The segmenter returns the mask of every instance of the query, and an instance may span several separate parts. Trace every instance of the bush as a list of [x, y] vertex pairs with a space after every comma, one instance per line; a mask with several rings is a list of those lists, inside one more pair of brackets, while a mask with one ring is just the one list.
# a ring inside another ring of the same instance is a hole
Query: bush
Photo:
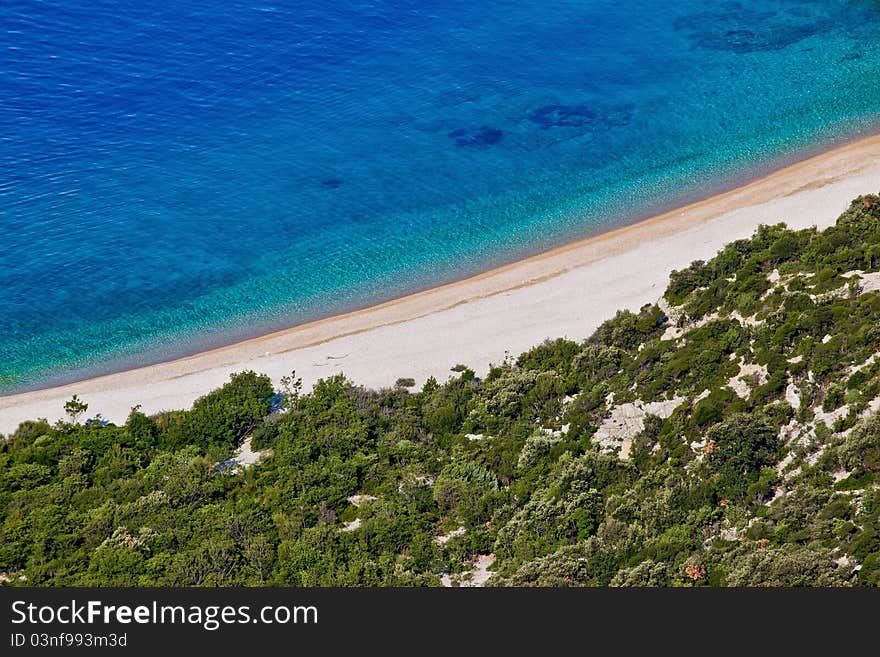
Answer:
[[848, 570], [837, 566], [835, 562], [836, 556], [828, 548], [813, 548], [790, 545], [779, 548], [754, 549], [744, 554], [734, 552], [725, 560], [726, 583], [730, 586], [770, 586], [781, 587], [804, 586], [844, 586], [850, 576]]
[[265, 375], [259, 375], [252, 371], [248, 371], [231, 375], [230, 381], [219, 389], [197, 400], [190, 411], [184, 414], [177, 427], [175, 444], [194, 444], [204, 447], [213, 444], [236, 445], [268, 414], [270, 400], [274, 394], [270, 378]]
[[880, 472], [880, 416], [875, 415], [855, 428], [839, 447], [837, 451], [839, 465], [847, 470], [853, 471], [857, 473], [870, 472], [875, 473]]
[[712, 427], [706, 434], [708, 458], [707, 462], [718, 477], [719, 494], [726, 498], [743, 500], [747, 497], [749, 485], [757, 481], [763, 468], [776, 463], [778, 442], [775, 428], [764, 416], [741, 413], [732, 416], [723, 422]]

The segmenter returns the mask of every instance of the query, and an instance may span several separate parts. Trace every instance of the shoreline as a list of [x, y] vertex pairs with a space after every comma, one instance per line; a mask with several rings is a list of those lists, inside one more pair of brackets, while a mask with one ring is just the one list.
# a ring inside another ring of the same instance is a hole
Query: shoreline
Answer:
[[676, 199], [656, 203], [655, 210], [610, 214], [599, 223], [551, 240], [541, 247], [522, 247], [486, 260], [485, 266], [471, 266], [458, 275], [431, 283], [418, 284], [398, 293], [380, 294], [324, 312], [281, 320], [276, 318], [252, 323], [247, 327], [226, 328], [199, 339], [185, 340], [161, 347], [150, 347], [121, 356], [110, 356], [104, 363], [73, 366], [63, 372], [34, 381], [0, 388], [0, 398], [67, 386], [80, 382], [179, 360], [287, 331], [292, 329], [374, 308], [448, 285], [452, 285], [537, 257], [541, 257], [572, 245], [673, 212], [744, 187], [798, 163], [880, 135], [880, 126], [872, 130], [864, 131], [824, 138], [807, 146], [802, 146], [789, 153], [779, 155], [766, 162], [753, 164], [731, 178], [721, 179], [708, 178], [703, 193], [683, 191], [672, 196]]
[[750, 236], [758, 224], [783, 222], [793, 229], [830, 226], [857, 195], [880, 192], [880, 135], [870, 136], [804, 159], [729, 191], [457, 281], [358, 310], [321, 319], [177, 359], [61, 385], [0, 397], [0, 434], [11, 434], [21, 420], [45, 418], [52, 422], [63, 417], [63, 403], [75, 394], [89, 404], [89, 416], [99, 413], [112, 422], [123, 423], [131, 407], [140, 404], [146, 414], [188, 407], [196, 398], [222, 385], [232, 372], [250, 369], [270, 375], [275, 383], [294, 368], [308, 390], [320, 378], [343, 372], [356, 384], [371, 387], [391, 386], [400, 377], [413, 377], [419, 386], [429, 375], [445, 381], [454, 365], [464, 362], [481, 374], [508, 354], [516, 355], [548, 338], [584, 339], [619, 309], [634, 310], [661, 297], [672, 269], [680, 269], [696, 259], [707, 259], [728, 242]]

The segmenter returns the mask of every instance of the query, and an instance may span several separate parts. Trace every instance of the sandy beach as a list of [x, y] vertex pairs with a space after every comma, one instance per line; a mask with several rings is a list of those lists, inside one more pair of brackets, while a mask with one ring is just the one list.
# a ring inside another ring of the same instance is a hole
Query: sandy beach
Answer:
[[295, 369], [307, 389], [319, 379], [342, 372], [356, 383], [370, 387], [392, 386], [399, 377], [413, 377], [419, 386], [430, 375], [444, 381], [458, 362], [469, 365], [480, 374], [509, 354], [515, 355], [548, 338], [583, 339], [619, 309], [636, 309], [659, 298], [666, 286], [669, 271], [711, 256], [727, 242], [750, 236], [758, 224], [784, 222], [793, 228], [830, 226], [856, 195], [880, 192], [880, 135], [818, 155], [727, 193], [473, 277], [356, 312], [341, 315], [181, 359], [38, 391], [0, 397], [0, 433], [11, 434], [22, 420], [44, 418], [52, 422], [63, 417], [63, 403], [75, 394], [89, 404], [88, 416], [99, 413], [112, 422], [123, 423], [132, 406], [139, 404], [146, 413], [186, 407], [201, 395], [223, 384], [233, 372], [251, 369], [270, 375], [275, 382]]

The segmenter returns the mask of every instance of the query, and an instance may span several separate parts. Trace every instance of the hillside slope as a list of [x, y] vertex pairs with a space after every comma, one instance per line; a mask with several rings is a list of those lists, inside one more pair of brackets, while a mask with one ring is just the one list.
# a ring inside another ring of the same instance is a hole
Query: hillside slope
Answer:
[[880, 197], [863, 196], [827, 231], [789, 231], [782, 225], [761, 227], [752, 239], [733, 242], [710, 261], [672, 273], [665, 296], [637, 314], [621, 312], [583, 343], [554, 340], [495, 367], [483, 381], [463, 365], [443, 384], [432, 380], [413, 393], [403, 378], [394, 389], [368, 391], [337, 375], [303, 395], [293, 374], [279, 395], [266, 377], [246, 371], [187, 410], [147, 417], [135, 409], [124, 427], [77, 419], [83, 413], [71, 404], [71, 421], [52, 426], [40, 421], [24, 423], [0, 448], [0, 578], [8, 584], [51, 585], [786, 585], [880, 585], [880, 317]]

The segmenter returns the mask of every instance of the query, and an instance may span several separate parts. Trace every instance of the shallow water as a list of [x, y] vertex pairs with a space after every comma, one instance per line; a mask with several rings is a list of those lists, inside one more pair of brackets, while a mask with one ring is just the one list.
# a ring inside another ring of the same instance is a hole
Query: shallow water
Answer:
[[6, 0], [0, 10], [3, 55], [0, 66], [0, 390], [13, 391], [164, 359], [421, 289], [656, 212], [746, 179], [813, 149], [877, 129], [880, 119], [880, 3], [868, 0], [700, 2], [658, 3], [646, 0], [522, 3], [483, 0], [430, 2], [179, 2], [167, 3]]

